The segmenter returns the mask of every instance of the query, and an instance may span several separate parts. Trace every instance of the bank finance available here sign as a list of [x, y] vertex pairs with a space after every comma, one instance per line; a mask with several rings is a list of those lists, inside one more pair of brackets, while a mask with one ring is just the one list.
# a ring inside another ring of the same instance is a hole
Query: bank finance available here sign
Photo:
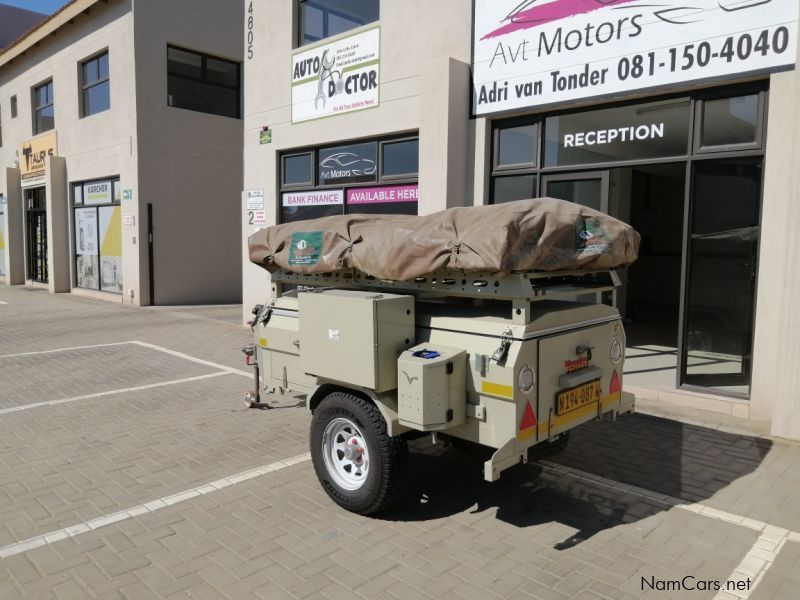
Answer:
[[375, 28], [295, 53], [292, 62], [292, 122], [296, 123], [379, 106], [380, 28]]
[[630, 0], [474, 0], [473, 63], [473, 113], [479, 116], [515, 109], [549, 105], [596, 97], [621, 95], [636, 90], [671, 87], [689, 82], [730, 78], [746, 74], [793, 68], [796, 55], [799, 0], [669, 0], [654, 2]]

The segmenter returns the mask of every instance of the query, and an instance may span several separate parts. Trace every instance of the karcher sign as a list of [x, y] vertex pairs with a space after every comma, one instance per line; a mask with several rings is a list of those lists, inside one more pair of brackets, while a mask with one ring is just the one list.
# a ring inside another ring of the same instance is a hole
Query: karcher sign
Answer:
[[27, 141], [22, 144], [19, 155], [19, 165], [21, 177], [21, 186], [25, 188], [46, 185], [46, 157], [57, 155], [57, 137], [55, 132], [51, 132]]
[[380, 61], [380, 29], [376, 27], [369, 30], [299, 52], [292, 57], [292, 122], [296, 123], [339, 114], [377, 107], [379, 103]]

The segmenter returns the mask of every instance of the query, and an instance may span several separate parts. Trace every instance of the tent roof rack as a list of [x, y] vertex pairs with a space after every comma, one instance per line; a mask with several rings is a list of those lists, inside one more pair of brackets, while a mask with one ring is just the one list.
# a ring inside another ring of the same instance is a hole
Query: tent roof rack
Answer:
[[404, 281], [394, 281], [382, 280], [352, 269], [332, 273], [314, 274], [305, 274], [282, 270], [275, 271], [271, 277], [273, 283], [288, 284], [299, 286], [381, 290], [387, 292], [420, 295], [440, 294], [450, 296], [531, 301], [550, 300], [586, 294], [599, 294], [607, 291], [614, 292], [622, 283], [616, 270], [589, 271], [517, 272], [502, 275], [490, 273], [442, 271]]

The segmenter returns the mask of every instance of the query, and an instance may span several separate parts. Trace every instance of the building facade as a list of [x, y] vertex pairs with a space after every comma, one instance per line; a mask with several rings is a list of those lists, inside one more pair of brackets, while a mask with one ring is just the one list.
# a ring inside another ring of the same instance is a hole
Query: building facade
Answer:
[[430, 213], [454, 206], [487, 204], [539, 196], [553, 196], [588, 205], [631, 223], [643, 236], [639, 261], [626, 270], [618, 300], [628, 335], [626, 387], [643, 398], [770, 422], [772, 434], [800, 439], [800, 403], [795, 362], [800, 361], [800, 281], [795, 233], [800, 225], [800, 77], [797, 70], [797, 0], [746, 2], [695, 2], [696, 7], [644, 7], [619, 0], [581, 8], [559, 1], [541, 6], [509, 0], [459, 0], [425, 1], [265, 0], [244, 3], [245, 62], [244, 175], [241, 214], [244, 313], [275, 292], [266, 273], [247, 261], [247, 236], [264, 225], [332, 214], [363, 212]]
[[242, 123], [241, 118], [242, 6], [221, 0], [159, 2], [155, 0], [74, 0], [0, 54], [0, 279], [9, 284], [47, 287], [51, 292], [74, 292], [134, 305], [234, 302], [241, 298], [238, 199], [242, 184]]

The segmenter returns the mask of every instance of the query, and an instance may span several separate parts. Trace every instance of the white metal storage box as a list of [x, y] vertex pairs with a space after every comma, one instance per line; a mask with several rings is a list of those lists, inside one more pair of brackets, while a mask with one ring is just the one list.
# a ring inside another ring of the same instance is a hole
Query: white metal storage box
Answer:
[[379, 393], [395, 389], [397, 384], [397, 360], [402, 351], [414, 344], [415, 327], [414, 300], [413, 296], [346, 290], [325, 290], [318, 292], [299, 292], [301, 364], [306, 373], [371, 389]]
[[398, 362], [398, 412], [399, 422], [403, 425], [426, 431], [446, 429], [462, 424], [465, 420], [466, 406], [466, 350], [432, 344], [421, 344], [402, 353]]

